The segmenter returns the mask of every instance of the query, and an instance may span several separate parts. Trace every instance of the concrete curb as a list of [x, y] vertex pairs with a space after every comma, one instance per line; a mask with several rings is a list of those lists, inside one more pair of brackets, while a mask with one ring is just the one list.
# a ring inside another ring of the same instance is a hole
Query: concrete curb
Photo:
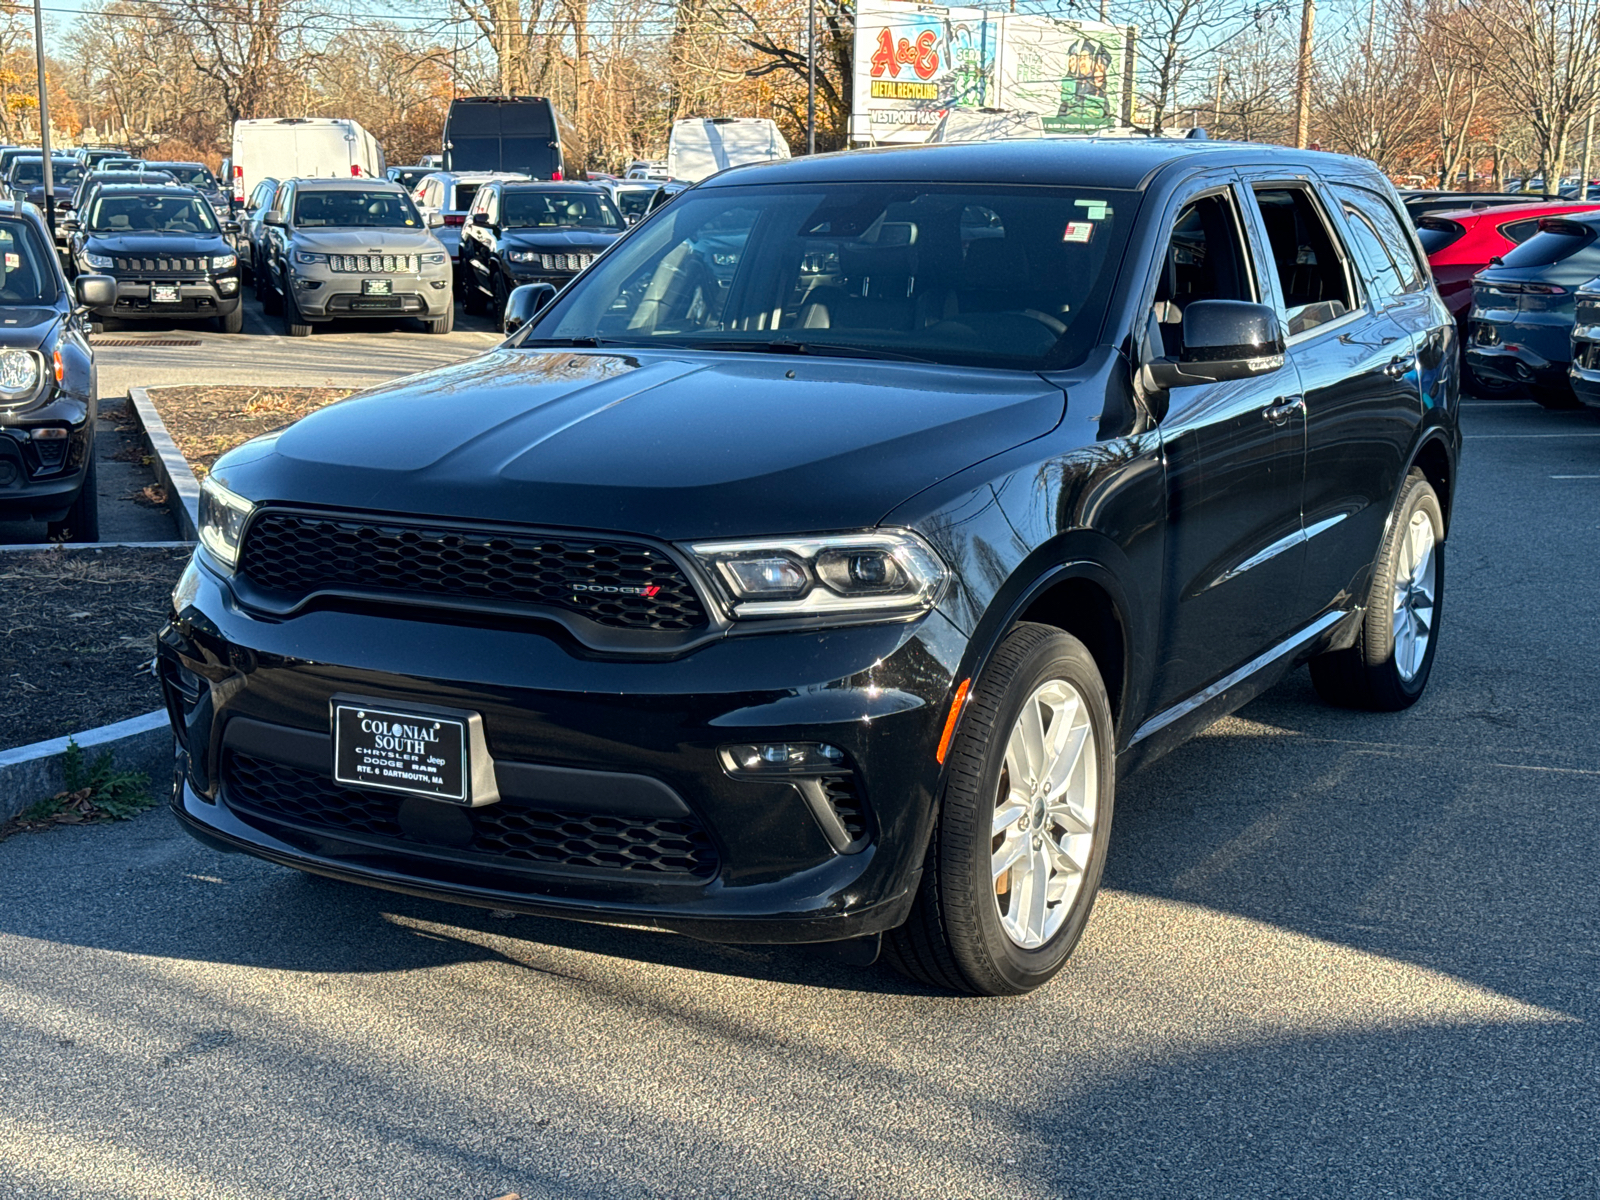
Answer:
[[[141, 771], [150, 778], [152, 794], [158, 798], [164, 794], [172, 767], [173, 741], [167, 713], [163, 709], [71, 736], [90, 762], [109, 751], [117, 769]], [[13, 817], [35, 803], [50, 798], [64, 789], [63, 764], [69, 738], [62, 737], [0, 752], [0, 823]]]
[[83, 551], [95, 551], [124, 548], [139, 549], [193, 549], [194, 543], [190, 541], [156, 541], [152, 542], [44, 543], [32, 543], [0, 545], [0, 552], [26, 552], [45, 553]]
[[128, 397], [140, 425], [155, 457], [155, 468], [158, 480], [166, 490], [181, 536], [191, 540], [198, 540], [198, 504], [201, 485], [175, 443], [143, 387], [129, 387]]

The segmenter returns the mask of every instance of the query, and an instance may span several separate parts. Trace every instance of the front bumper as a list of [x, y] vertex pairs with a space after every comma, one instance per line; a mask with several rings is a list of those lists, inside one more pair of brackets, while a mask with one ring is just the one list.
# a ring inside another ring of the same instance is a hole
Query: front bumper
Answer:
[[[236, 269], [227, 274], [203, 279], [117, 278], [117, 298], [114, 306], [94, 309], [94, 316], [122, 319], [201, 319], [231, 314], [241, 303], [240, 277]], [[152, 300], [154, 287], [177, 287], [179, 299], [175, 302]]]
[[[296, 302], [302, 316], [312, 323], [341, 319], [414, 317], [434, 319], [443, 317], [454, 301], [451, 264], [447, 263], [418, 276], [404, 274], [368, 276], [297, 267], [292, 277]], [[386, 279], [391, 289], [387, 296], [364, 293], [363, 281], [369, 278]]]
[[[286, 622], [253, 618], [208, 566], [194, 564], [178, 587], [183, 608], [159, 638], [163, 694], [188, 763], [171, 803], [187, 829], [205, 842], [314, 872], [436, 899], [590, 921], [641, 925], [731, 942], [821, 942], [879, 933], [903, 922], [914, 896], [933, 823], [940, 772], [934, 757], [953, 680], [941, 663], [959, 661], [961, 638], [938, 613], [907, 624], [721, 637], [677, 658], [597, 658], [538, 622], [476, 627], [361, 611], [308, 611]], [[478, 712], [502, 799], [470, 810], [336, 786], [331, 779], [330, 699], [337, 694]], [[855, 819], [856, 839], [841, 847], [817, 798], [786, 780], [737, 780], [721, 767], [720, 746], [771, 741], [822, 741], [844, 750], [844, 763], [825, 791], [837, 821]], [[436, 836], [430, 822], [441, 807], [457, 830]]]
[[[84, 405], [72, 401], [33, 411], [25, 419], [1, 417], [0, 432], [0, 519], [63, 519], [83, 485], [92, 448], [92, 415], [86, 417]], [[46, 441], [32, 437], [35, 430], [43, 428], [67, 429], [67, 438]]]

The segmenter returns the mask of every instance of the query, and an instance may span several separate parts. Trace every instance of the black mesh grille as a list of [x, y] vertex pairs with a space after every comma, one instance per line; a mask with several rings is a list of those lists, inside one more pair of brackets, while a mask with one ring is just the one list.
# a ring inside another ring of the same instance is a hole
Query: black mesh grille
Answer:
[[821, 781], [829, 803], [854, 842], [859, 841], [865, 836], [867, 824], [865, 807], [858, 793], [855, 777], [850, 775], [824, 777]]
[[602, 625], [639, 630], [684, 631], [705, 626], [707, 616], [691, 584], [672, 560], [650, 547], [634, 543], [557, 538], [534, 534], [487, 533], [269, 512], [256, 517], [247, 531], [240, 562], [241, 573], [262, 589], [301, 596], [320, 589], [475, 599], [556, 607], [583, 614]]
[[[639, 874], [710, 878], [717, 872], [718, 858], [705, 830], [693, 817], [667, 818], [623, 817], [542, 809], [511, 799], [465, 811], [474, 830], [470, 844], [456, 853], [515, 860], [556, 868], [600, 869]], [[404, 837], [398, 814], [403, 797], [346, 788], [320, 773], [229, 751], [224, 762], [223, 796], [230, 808], [311, 827], [401, 841]]]

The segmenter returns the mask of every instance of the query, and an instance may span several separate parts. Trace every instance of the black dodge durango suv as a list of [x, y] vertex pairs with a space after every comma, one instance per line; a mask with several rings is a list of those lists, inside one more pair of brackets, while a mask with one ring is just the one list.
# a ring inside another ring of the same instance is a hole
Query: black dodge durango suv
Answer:
[[749, 167], [705, 181], [633, 229], [498, 351], [347, 399], [222, 457], [204, 485], [201, 547], [176, 588], [160, 651], [162, 685], [180, 747], [173, 809], [203, 842], [341, 879], [473, 905], [660, 928], [728, 942], [852, 942], [858, 962], [879, 952], [923, 982], [983, 994], [1021, 994], [1055, 974], [1084, 930], [1101, 879], [1118, 776], [1174, 746], [1306, 661], [1324, 698], [1354, 708], [1400, 710], [1422, 695], [1436, 653], [1457, 448], [1457, 337], [1392, 187], [1367, 162], [1253, 145], [1104, 139], [891, 149]]

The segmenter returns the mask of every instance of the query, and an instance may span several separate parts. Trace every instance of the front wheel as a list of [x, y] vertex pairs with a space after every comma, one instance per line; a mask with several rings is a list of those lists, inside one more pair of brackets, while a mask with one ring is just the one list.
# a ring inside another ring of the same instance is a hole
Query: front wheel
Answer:
[[311, 335], [311, 325], [303, 320], [293, 293], [292, 288], [286, 290], [281, 294], [283, 331], [286, 336], [298, 338]]
[[217, 318], [220, 331], [227, 334], [236, 334], [242, 331], [244, 320], [244, 313], [242, 301], [232, 311]]
[[1403, 484], [1392, 521], [1380, 547], [1361, 628], [1354, 646], [1316, 656], [1310, 663], [1312, 680], [1322, 699], [1337, 706], [1374, 711], [1399, 711], [1417, 702], [1426, 687], [1436, 653], [1444, 589], [1444, 520], [1436, 493], [1420, 472], [1413, 471]]
[[1111, 826], [1114, 792], [1113, 722], [1107, 693], [1094, 660], [1082, 642], [1048, 625], [1021, 624], [1008, 633], [975, 685], [952, 747], [940, 816], [914, 908], [906, 924], [886, 936], [886, 958], [902, 972], [925, 984], [981, 995], [1020, 995], [1043, 985], [1063, 967], [1087, 924], [1099, 887]]
[[80, 543], [99, 542], [97, 467], [91, 428], [89, 451], [90, 456], [81, 488], [64, 519], [58, 522], [49, 522], [46, 534], [53, 540]]
[[424, 325], [428, 334], [441, 335], [449, 334], [453, 331], [455, 310], [453, 302], [447, 306], [443, 315], [435, 319], [424, 318]]
[[496, 272], [492, 284], [493, 292], [492, 305], [490, 315], [494, 323], [496, 331], [503, 334], [506, 332], [505, 318], [509, 299], [509, 290], [502, 275]]

